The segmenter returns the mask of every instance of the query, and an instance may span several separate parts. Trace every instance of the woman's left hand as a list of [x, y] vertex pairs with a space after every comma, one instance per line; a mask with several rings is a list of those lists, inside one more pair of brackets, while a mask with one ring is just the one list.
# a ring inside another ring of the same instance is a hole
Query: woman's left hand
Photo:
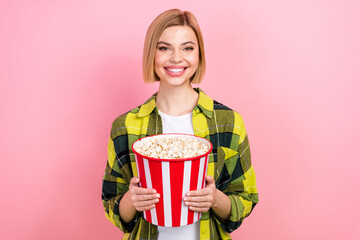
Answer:
[[203, 189], [188, 192], [184, 198], [185, 204], [185, 205], [189, 206], [190, 211], [204, 212], [208, 211], [215, 203], [216, 193], [217, 189], [216, 188], [214, 179], [210, 176], [206, 176], [205, 178], [206, 182], [206, 187]]

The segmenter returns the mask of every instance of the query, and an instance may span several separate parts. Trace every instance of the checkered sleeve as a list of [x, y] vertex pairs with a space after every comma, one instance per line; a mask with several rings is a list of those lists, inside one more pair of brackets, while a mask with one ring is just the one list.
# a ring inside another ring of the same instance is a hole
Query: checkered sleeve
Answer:
[[[119, 203], [123, 196], [128, 190], [128, 181], [131, 177], [129, 165], [130, 161], [127, 153], [123, 152], [117, 153], [114, 146], [114, 141], [111, 137], [108, 144], [108, 157], [105, 171], [103, 179], [102, 192], [102, 200], [105, 211], [105, 214], [108, 220], [123, 231], [124, 233], [131, 232], [135, 225], [137, 216], [135, 216], [133, 220], [128, 223], [126, 223], [121, 219], [119, 211]], [[126, 134], [125, 136], [119, 136], [115, 141], [119, 141], [119, 138], [126, 138]]]
[[239, 227], [243, 221], [245, 217], [249, 216], [255, 206], [258, 202], [258, 194], [256, 184], [256, 176], [251, 161], [250, 147], [248, 138], [243, 121], [240, 115], [236, 113], [235, 119], [237, 119], [236, 129], [234, 132], [239, 138], [238, 153], [234, 155], [230, 154], [228, 159], [226, 159], [227, 170], [233, 169], [228, 176], [228, 184], [221, 178], [225, 179], [225, 175], [219, 177], [220, 182], [224, 182], [222, 191], [230, 198], [231, 204], [231, 211], [229, 220], [225, 221], [221, 219], [215, 214], [216, 221], [220, 224], [225, 231], [230, 233]]

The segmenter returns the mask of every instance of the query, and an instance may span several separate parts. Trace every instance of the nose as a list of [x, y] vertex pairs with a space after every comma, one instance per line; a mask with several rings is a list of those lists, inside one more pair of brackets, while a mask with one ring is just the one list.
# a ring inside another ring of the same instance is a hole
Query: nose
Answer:
[[182, 53], [181, 55], [180, 51], [177, 50], [173, 51], [173, 52], [171, 56], [171, 62], [176, 63], [178, 63], [182, 61]]

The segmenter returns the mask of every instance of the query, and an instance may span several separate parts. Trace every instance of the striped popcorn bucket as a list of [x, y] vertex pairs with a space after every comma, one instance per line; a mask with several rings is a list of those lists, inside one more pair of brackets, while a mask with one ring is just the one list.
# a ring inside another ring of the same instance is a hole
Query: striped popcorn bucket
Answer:
[[[149, 222], [155, 225], [169, 227], [178, 227], [194, 223], [200, 219], [202, 213], [190, 211], [183, 201], [185, 194], [189, 191], [201, 189], [205, 187], [205, 175], [207, 171], [208, 160], [209, 154], [212, 149], [212, 144], [207, 140], [203, 138], [191, 135], [183, 134], [160, 134], [162, 135], [149, 136], [138, 140], [132, 145], [132, 149], [135, 154], [137, 169], [140, 180], [140, 186], [146, 188], [153, 188], [160, 194], [160, 198], [154, 209], [144, 211], [144, 218]], [[150, 140], [150, 138], [158, 138], [175, 137], [182, 136], [195, 138], [209, 147], [209, 151], [205, 154], [191, 158], [175, 159], [161, 159], [144, 156], [134, 150], [134, 146], [142, 141]]]

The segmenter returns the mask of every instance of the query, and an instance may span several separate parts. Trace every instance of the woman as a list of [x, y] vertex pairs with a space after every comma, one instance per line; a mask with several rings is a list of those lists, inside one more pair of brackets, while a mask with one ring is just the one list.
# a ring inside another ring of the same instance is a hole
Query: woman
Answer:
[[[243, 121], [239, 114], [225, 106], [213, 100], [201, 90], [192, 88], [192, 83], [201, 83], [205, 70], [205, 58], [202, 34], [195, 18], [190, 12], [183, 12], [177, 9], [172, 9], [161, 14], [153, 21], [148, 30], [145, 41], [143, 60], [143, 76], [145, 82], [151, 82], [160, 81], [158, 92], [142, 105], [118, 117], [113, 123], [108, 148], [108, 159], [103, 181], [102, 198], [107, 218], [124, 232], [124, 239], [231, 239], [229, 233], [239, 227], [244, 218], [248, 216], [258, 201], [255, 174], [251, 164], [249, 144]], [[154, 189], [139, 188], [139, 178], [135, 176], [136, 170], [135, 158], [131, 150], [132, 143], [142, 137], [163, 133], [187, 133], [206, 138], [212, 142], [213, 150], [210, 155], [205, 189], [188, 192], [184, 198], [184, 202], [191, 211], [203, 212], [201, 220], [193, 224], [181, 227], [171, 228], [155, 226], [145, 220], [141, 211], [152, 209], [159, 200], [160, 196]]]

